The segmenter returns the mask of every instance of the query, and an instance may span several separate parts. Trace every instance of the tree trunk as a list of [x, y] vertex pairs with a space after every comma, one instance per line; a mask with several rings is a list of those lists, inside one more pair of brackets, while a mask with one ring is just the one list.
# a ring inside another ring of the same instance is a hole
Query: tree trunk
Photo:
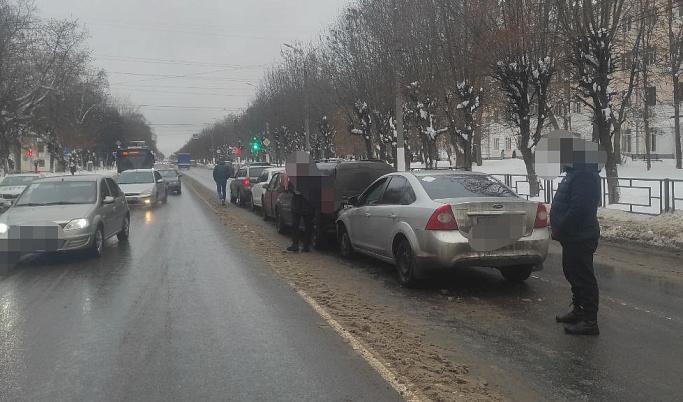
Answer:
[[646, 161], [647, 169], [648, 171], [651, 170], [651, 136], [649, 122], [649, 108], [647, 104], [644, 105], [643, 117], [645, 136]]
[[621, 129], [622, 123], [615, 119], [613, 123], [614, 128], [613, 145], [614, 152], [617, 163], [621, 164], [622, 159], [621, 156]]
[[674, 74], [672, 81], [674, 89], [674, 125], [675, 147], [676, 169], [683, 169], [682, 158], [682, 153], [683, 151], [681, 142], [680, 123], [680, 94], [678, 89], [679, 87], [679, 80], [678, 76]]
[[529, 185], [529, 193], [531, 197], [535, 197], [539, 195], [540, 190], [539, 181], [535, 171], [534, 156], [530, 149], [524, 146], [520, 151], [522, 153], [523, 161], [524, 161], [527, 173]]

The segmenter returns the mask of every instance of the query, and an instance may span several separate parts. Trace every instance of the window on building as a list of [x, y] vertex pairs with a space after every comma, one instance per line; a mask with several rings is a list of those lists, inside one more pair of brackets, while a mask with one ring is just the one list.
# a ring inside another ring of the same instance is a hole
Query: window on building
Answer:
[[678, 87], [678, 98], [679, 104], [682, 100], [683, 102], [683, 82], [679, 82]]
[[505, 141], [506, 145], [506, 150], [510, 150], [512, 147], [512, 139], [508, 137]]
[[495, 150], [499, 150], [500, 148], [500, 139], [498, 138], [494, 138], [494, 148]]
[[577, 101], [575, 102], [574, 103], [574, 113], [581, 113], [581, 103]]
[[632, 141], [631, 133], [631, 129], [625, 129], [622, 135], [622, 138], [621, 151], [625, 153], [631, 153], [631, 139]]
[[656, 87], [652, 86], [646, 88], [646, 96], [645, 100], [647, 106], [655, 106], [656, 104]]
[[644, 61], [645, 65], [651, 65], [655, 64], [656, 60], [656, 49], [653, 47], [648, 47], [644, 52]]
[[37, 152], [40, 153], [41, 153], [45, 152], [45, 145], [42, 143], [38, 143], [37, 146]]

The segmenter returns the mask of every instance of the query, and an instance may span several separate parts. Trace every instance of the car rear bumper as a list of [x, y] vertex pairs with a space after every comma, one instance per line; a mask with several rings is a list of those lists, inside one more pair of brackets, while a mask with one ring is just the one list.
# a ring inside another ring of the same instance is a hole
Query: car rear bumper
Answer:
[[416, 256], [419, 263], [423, 268], [436, 267], [481, 266], [501, 267], [526, 264], [535, 265], [540, 265], [547, 257], [549, 242], [549, 230], [545, 229], [535, 229], [530, 236], [521, 238], [510, 245], [491, 251], [478, 251], [472, 249], [467, 238], [458, 231], [422, 231], [417, 234], [420, 249], [416, 251]]

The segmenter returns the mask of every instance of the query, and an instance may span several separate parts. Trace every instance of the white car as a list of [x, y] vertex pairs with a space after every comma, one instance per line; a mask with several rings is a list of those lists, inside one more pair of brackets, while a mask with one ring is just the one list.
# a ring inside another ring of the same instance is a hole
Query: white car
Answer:
[[165, 204], [168, 198], [168, 191], [167, 184], [159, 172], [154, 169], [133, 169], [121, 172], [117, 179], [118, 185], [124, 193], [127, 201], [129, 205], [133, 205], [154, 206], [160, 201]]
[[274, 167], [265, 169], [263, 171], [257, 179], [251, 190], [252, 194], [251, 201], [252, 210], [263, 207], [263, 198], [266, 191], [266, 187], [276, 173], [281, 173], [285, 172], [285, 167]]
[[42, 177], [42, 175], [33, 173], [34, 174], [14, 174], [4, 177], [0, 183], [0, 210], [9, 208], [29, 184], [33, 182], [33, 181]]

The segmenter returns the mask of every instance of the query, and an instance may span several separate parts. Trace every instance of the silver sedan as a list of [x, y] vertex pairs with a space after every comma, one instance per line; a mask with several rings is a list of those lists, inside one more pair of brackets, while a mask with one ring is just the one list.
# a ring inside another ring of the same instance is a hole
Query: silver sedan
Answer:
[[97, 175], [72, 176], [54, 177], [37, 180], [30, 184], [10, 209], [0, 217], [0, 256], [15, 263], [23, 254], [89, 249], [94, 256], [101, 256], [106, 238], [117, 236], [120, 241], [126, 241], [129, 235], [130, 221], [129, 209], [123, 193], [113, 179]]
[[540, 270], [547, 255], [549, 242], [548, 217], [545, 205], [523, 199], [495, 178], [482, 173], [447, 171], [396, 172], [379, 178], [359, 196], [351, 198], [350, 203], [337, 220], [337, 235], [342, 256], [347, 257], [356, 251], [396, 265], [400, 282], [405, 285], [412, 285], [429, 269], [456, 267], [466, 265], [497, 267], [506, 279], [513, 281], [525, 281], [533, 270]]

